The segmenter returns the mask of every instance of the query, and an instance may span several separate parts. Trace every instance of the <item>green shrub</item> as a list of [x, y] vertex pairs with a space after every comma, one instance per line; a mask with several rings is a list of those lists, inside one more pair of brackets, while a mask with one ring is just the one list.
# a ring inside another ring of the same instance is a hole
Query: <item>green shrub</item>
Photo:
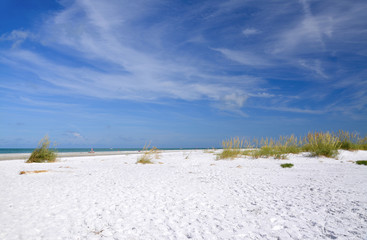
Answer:
[[35, 163], [48, 162], [55, 162], [57, 156], [55, 151], [49, 149], [50, 142], [47, 135], [39, 142], [39, 143], [38, 147], [34, 150], [29, 158], [26, 162], [26, 163], [30, 163], [37, 162]]
[[287, 163], [279, 165], [283, 168], [292, 168], [294, 165], [290, 163]]
[[360, 160], [355, 162], [357, 163], [355, 164], [362, 165], [367, 165], [367, 160]]

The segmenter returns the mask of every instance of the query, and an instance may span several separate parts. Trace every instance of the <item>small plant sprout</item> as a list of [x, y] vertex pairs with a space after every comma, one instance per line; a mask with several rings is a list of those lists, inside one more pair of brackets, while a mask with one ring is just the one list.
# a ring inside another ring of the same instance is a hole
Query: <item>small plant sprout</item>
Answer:
[[292, 168], [294, 165], [291, 163], [287, 163], [279, 165], [283, 168]]

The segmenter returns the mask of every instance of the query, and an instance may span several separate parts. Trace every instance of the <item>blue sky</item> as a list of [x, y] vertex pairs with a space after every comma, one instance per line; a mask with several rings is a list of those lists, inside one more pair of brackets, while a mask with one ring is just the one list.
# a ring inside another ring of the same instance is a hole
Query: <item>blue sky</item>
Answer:
[[1, 0], [0, 8], [0, 147], [34, 147], [46, 133], [60, 147], [141, 147], [147, 141], [158, 147], [206, 147], [219, 146], [222, 139], [234, 136], [247, 137], [276, 136], [293, 134], [302, 135], [314, 130], [333, 131], [340, 129], [355, 131], [363, 135], [367, 132], [367, 1], [325, 0], [321, 1], [301, 0], [253, 1], [249, 0], [203, 1], [138, 0], [134, 1], [114, 0], [69, 0], [51, 1]]

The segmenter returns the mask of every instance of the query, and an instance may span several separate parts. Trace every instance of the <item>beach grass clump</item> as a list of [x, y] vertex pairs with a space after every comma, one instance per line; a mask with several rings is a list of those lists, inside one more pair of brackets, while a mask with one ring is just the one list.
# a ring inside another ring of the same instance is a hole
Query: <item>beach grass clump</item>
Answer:
[[26, 162], [27, 163], [36, 163], [51, 162], [55, 162], [57, 157], [56, 152], [52, 150], [49, 148], [50, 142], [48, 136], [46, 135], [39, 143], [38, 147], [32, 152], [30, 157], [29, 158]]
[[246, 149], [242, 151], [241, 154], [242, 155], [246, 156], [250, 156], [251, 157], [255, 151], [258, 151], [255, 149]]
[[149, 149], [150, 144], [145, 144], [142, 151], [143, 153], [138, 159], [136, 163], [137, 164], [151, 164], [155, 163], [151, 160], [153, 160], [153, 157], [154, 155], [157, 160], [159, 157], [159, 152], [157, 148], [155, 147], [153, 147]]
[[304, 139], [304, 143], [303, 147], [302, 147], [304, 151], [310, 152], [312, 156], [323, 156], [333, 158], [337, 156], [338, 154], [338, 149], [340, 149], [341, 144], [339, 138], [336, 136], [327, 132], [326, 133], [320, 132], [316, 132], [312, 133], [308, 133], [308, 134]]
[[339, 138], [340, 144], [340, 149], [347, 150], [367, 150], [367, 137], [366, 135], [363, 139], [359, 134], [355, 133], [351, 133], [347, 131], [339, 130], [335, 135]]
[[217, 159], [233, 159], [239, 157], [241, 154], [242, 150], [241, 150], [244, 146], [244, 141], [239, 139], [239, 137], [235, 137], [230, 139], [224, 140], [222, 142], [223, 151], [219, 154], [217, 155]]
[[267, 158], [275, 155], [275, 150], [271, 147], [267, 146], [263, 146], [257, 150], [251, 152], [250, 155], [251, 157], [256, 158]]
[[340, 143], [340, 149], [349, 150], [354, 150], [357, 148], [358, 148], [356, 144], [358, 140], [357, 134], [346, 132], [348, 131], [339, 130], [336, 135], [339, 139]]
[[360, 139], [357, 143], [357, 147], [356, 150], [367, 150], [367, 136], [364, 136], [366, 137]]
[[358, 143], [358, 149], [361, 150], [367, 150], [367, 136], [364, 136], [366, 137], [360, 139]]
[[293, 135], [290, 136], [286, 136], [286, 137], [281, 136], [277, 139], [269, 138], [262, 138], [260, 142], [260, 148], [251, 152], [250, 156], [257, 158], [263, 157], [264, 158], [273, 157], [276, 159], [286, 159], [288, 154], [292, 153], [295, 154], [299, 153], [303, 150], [300, 147], [302, 143], [303, 142]]
[[279, 165], [283, 168], [292, 168], [294, 165], [291, 163], [286, 163]]
[[359, 160], [355, 162], [356, 164], [361, 165], [366, 165], [367, 167], [367, 160]]
[[293, 135], [289, 136], [281, 136], [277, 139], [273, 138], [261, 138], [260, 142], [256, 137], [252, 141], [242, 140], [240, 141], [238, 137], [222, 141], [223, 149], [222, 153], [218, 154], [217, 159], [233, 159], [240, 156], [248, 156], [254, 158], [267, 158], [272, 157], [276, 159], [287, 159], [288, 154], [297, 154], [303, 152], [310, 152], [312, 156], [323, 156], [333, 158], [337, 157], [339, 149], [350, 150], [367, 150], [367, 135], [363, 138], [356, 134], [341, 130], [336, 133], [322, 132], [309, 132], [306, 137], [300, 137], [298, 138]]

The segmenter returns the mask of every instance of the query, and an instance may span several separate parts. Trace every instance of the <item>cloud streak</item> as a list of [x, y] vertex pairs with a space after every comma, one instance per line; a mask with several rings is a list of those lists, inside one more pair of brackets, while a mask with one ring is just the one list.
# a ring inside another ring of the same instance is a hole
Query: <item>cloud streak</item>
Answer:
[[257, 29], [253, 28], [247, 28], [243, 30], [242, 33], [246, 36], [256, 35], [261, 33], [261, 31]]
[[[206, 71], [204, 66], [192, 64], [186, 59], [177, 55], [165, 56], [159, 54], [155, 48], [145, 49], [134, 46], [135, 43], [144, 43], [145, 39], [130, 38], [134, 35], [133, 23], [139, 27], [141, 15], [152, 13], [146, 9], [136, 9], [138, 5], [130, 4], [133, 9], [126, 9], [123, 4], [116, 5], [114, 1], [110, 1], [111, 4], [102, 4], [97, 1], [80, 0], [66, 6], [65, 9], [50, 17], [41, 28], [34, 40], [43, 46], [51, 48], [58, 53], [79, 59], [83, 66], [78, 67], [70, 66], [67, 60], [63, 64], [53, 61], [52, 56], [41, 55], [31, 50], [14, 49], [3, 52], [2, 62], [35, 74], [42, 80], [64, 90], [66, 94], [70, 93], [86, 95], [93, 97], [131, 100], [138, 101], [158, 101], [169, 98], [190, 101], [205, 99], [213, 101], [221, 101], [221, 105], [228, 105], [228, 109], [240, 109], [247, 98], [247, 91], [225, 85], [219, 81], [213, 83], [211, 79], [218, 79], [218, 75]], [[29, 34], [19, 31], [13, 31], [12, 33], [2, 37], [7, 40], [14, 40], [17, 45], [26, 39]], [[256, 87], [257, 83], [250, 80], [249, 84]], [[142, 7], [147, 3], [142, 2]]]
[[[110, 0], [103, 2], [92, 0], [78, 0], [74, 1], [61, 1], [63, 8], [49, 15], [38, 29], [26, 30], [15, 30], [1, 35], [0, 42], [13, 42], [11, 49], [0, 50], [0, 62], [4, 65], [30, 73], [38, 79], [33, 82], [41, 86], [37, 91], [50, 92], [59, 95], [81, 95], [94, 98], [163, 103], [171, 100], [189, 101], [208, 101], [218, 109], [244, 114], [246, 107], [270, 105], [276, 102], [284, 107], [269, 106], [274, 110], [293, 112], [299, 111], [293, 106], [303, 101], [309, 101], [302, 92], [302, 87], [311, 82], [333, 86], [341, 85], [333, 81], [343, 82], [343, 79], [334, 79], [340, 69], [348, 71], [348, 67], [340, 59], [348, 48], [348, 54], [359, 54], [367, 51], [361, 40], [367, 35], [363, 18], [367, 5], [362, 0], [350, 5], [348, 1], [328, 1], [322, 2], [302, 0], [297, 2], [281, 1], [282, 7], [262, 0], [259, 4], [252, 1], [227, 1], [197, 2], [194, 7], [185, 3], [173, 3], [141, 0], [132, 2]], [[287, 89], [282, 82], [285, 78], [289, 81], [299, 81], [294, 89], [279, 93], [277, 89]], [[20, 79], [12, 83], [0, 82], [0, 87], [15, 90]], [[318, 110], [306, 109], [302, 112], [311, 114], [318, 113]], [[316, 109], [318, 104], [316, 98], [311, 100]], [[328, 93], [329, 101], [333, 101], [333, 93]], [[33, 44], [34, 48], [25, 46], [25, 42]], [[314, 94], [325, 95], [320, 89]], [[290, 96], [275, 100], [279, 95]], [[355, 43], [351, 44], [352, 36], [356, 37]], [[335, 57], [336, 64], [329, 61]], [[299, 94], [297, 99], [290, 97]], [[340, 68], [332, 67], [338, 63]]]

